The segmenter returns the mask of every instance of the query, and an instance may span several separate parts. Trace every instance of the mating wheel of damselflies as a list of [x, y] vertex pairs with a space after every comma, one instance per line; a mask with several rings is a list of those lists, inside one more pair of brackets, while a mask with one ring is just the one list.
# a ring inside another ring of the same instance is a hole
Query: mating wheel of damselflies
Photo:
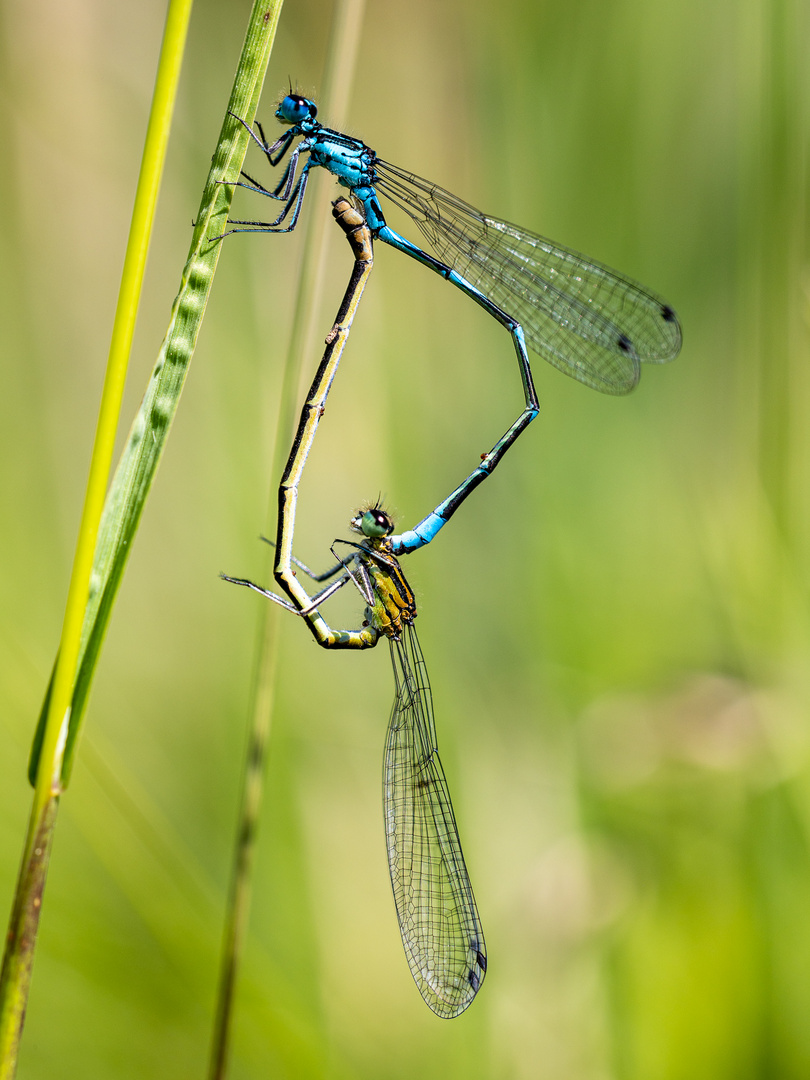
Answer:
[[[486, 950], [480, 921], [461, 848], [447, 782], [438, 753], [430, 684], [414, 625], [417, 604], [392, 549], [393, 522], [380, 506], [364, 508], [352, 519], [351, 528], [363, 537], [360, 542], [334, 541], [352, 549], [346, 557], [334, 553], [338, 562], [324, 574], [316, 575], [292, 555], [298, 487], [362, 292], [372, 265], [371, 237], [359, 212], [345, 199], [336, 201], [333, 212], [356, 254], [352, 275], [320, 365], [304, 405], [279, 489], [279, 509], [274, 576], [288, 598], [281, 597], [246, 579], [223, 576], [226, 580], [252, 589], [304, 619], [318, 642], [326, 648], [370, 648], [386, 637], [389, 641], [395, 680], [395, 697], [385, 743], [383, 794], [385, 830], [390, 875], [402, 940], [412, 975], [426, 1003], [439, 1017], [454, 1017], [469, 1007], [486, 973]], [[366, 604], [366, 623], [359, 630], [334, 630], [325, 621], [317, 608], [348, 582], [354, 582]], [[311, 598], [295, 575], [294, 564], [319, 581], [333, 580]]]
[[[260, 125], [249, 133], [274, 168], [291, 152], [278, 185], [271, 191], [245, 173], [237, 185], [285, 203], [275, 221], [231, 221], [233, 232], [290, 232], [296, 227], [312, 166], [326, 167], [353, 196], [356, 206], [339, 199], [334, 211], [355, 252], [355, 267], [339, 315], [305, 405], [279, 490], [279, 512], [274, 575], [288, 600], [244, 579], [225, 579], [251, 588], [304, 619], [318, 642], [327, 648], [368, 648], [389, 637], [397, 693], [386, 740], [384, 795], [389, 866], [403, 941], [414, 978], [426, 1002], [439, 1016], [458, 1016], [474, 998], [486, 972], [486, 954], [480, 922], [465, 867], [444, 774], [438, 757], [429, 682], [414, 628], [415, 601], [396, 557], [428, 544], [470, 494], [491, 472], [540, 411], [526, 344], [559, 369], [603, 393], [625, 394], [638, 383], [641, 362], [666, 363], [679, 353], [682, 333], [673, 309], [655, 294], [603, 265], [502, 220], [485, 215], [442, 188], [386, 162], [361, 141], [319, 124], [315, 102], [292, 92], [281, 101], [274, 115], [290, 128], [271, 146]], [[509, 331], [517, 354], [525, 404], [517, 419], [466, 479], [414, 528], [394, 537], [392, 520], [378, 504], [357, 512], [350, 525], [364, 538], [342, 559], [326, 574], [315, 575], [291, 554], [298, 485], [372, 261], [372, 237], [380, 240], [429, 267], [471, 298]], [[319, 613], [318, 606], [351, 580], [367, 602], [365, 626], [358, 630], [333, 630]], [[431, 255], [389, 228], [379, 202], [378, 190], [409, 214], [436, 255]], [[297, 579], [293, 564], [320, 581], [335, 579], [311, 598]], [[300, 155], [309, 154], [299, 173]]]

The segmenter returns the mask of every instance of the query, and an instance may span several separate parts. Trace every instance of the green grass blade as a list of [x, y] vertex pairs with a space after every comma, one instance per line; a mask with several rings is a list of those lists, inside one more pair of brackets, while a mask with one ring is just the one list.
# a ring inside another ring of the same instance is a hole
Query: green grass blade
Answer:
[[[209, 240], [223, 233], [234, 188], [218, 181], [237, 178], [247, 149], [248, 133], [231, 115], [226, 115], [205, 187], [180, 288], [173, 305], [168, 329], [140, 408], [133, 423], [104, 507], [84, 621], [61, 777], [63, 787], [69, 779], [76, 742], [100, 650], [131, 545], [171, 427], [199, 333], [221, 246]], [[274, 4], [255, 3], [227, 109], [246, 119], [255, 114], [281, 7], [280, 0]], [[31, 756], [29, 776], [37, 775], [43, 724], [41, 717]]]
[[121, 404], [167, 147], [193, 0], [175, 0], [169, 5], [126, 250], [93, 451], [59, 651], [36, 730], [28, 777], [35, 785], [43, 744], [47, 738], [47, 758], [57, 757], [51, 779], [57, 789], [61, 784], [62, 750], [57, 750], [61, 724], [56, 718], [64, 716], [70, 700], [72, 680], [80, 653], [88, 596], [91, 591], [91, 576], [119, 419]]
[[192, 0], [170, 0], [121, 283], [86, 490], [58, 655], [36, 736], [36, 764], [32, 771], [35, 792], [6, 941], [0, 987], [0, 1076], [7, 1080], [15, 1075], [29, 993], [40, 914], [62, 786], [62, 770], [68, 725], [72, 716], [71, 697], [82, 641], [100, 526], [144, 272], [186, 40]]

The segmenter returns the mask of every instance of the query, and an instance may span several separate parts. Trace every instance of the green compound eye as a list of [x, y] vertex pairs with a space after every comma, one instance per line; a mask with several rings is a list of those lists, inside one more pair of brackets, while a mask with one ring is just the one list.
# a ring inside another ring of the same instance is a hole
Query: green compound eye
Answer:
[[393, 522], [388, 514], [384, 511], [378, 508], [370, 508], [363, 513], [360, 522], [360, 527], [364, 535], [370, 538], [381, 538], [388, 535], [392, 532], [394, 527]]

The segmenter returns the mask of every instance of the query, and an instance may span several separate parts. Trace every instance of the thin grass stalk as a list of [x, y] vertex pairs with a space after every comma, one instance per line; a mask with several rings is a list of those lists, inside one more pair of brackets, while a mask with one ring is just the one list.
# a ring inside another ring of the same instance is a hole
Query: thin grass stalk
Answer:
[[118, 298], [107, 365], [58, 654], [45, 714], [35, 779], [35, 790], [17, 889], [14, 898], [0, 984], [0, 1077], [14, 1077], [30, 986], [38, 924], [62, 785], [62, 769], [71, 712], [71, 701], [94, 560], [141, 292], [190, 18], [192, 0], [171, 0], [167, 15]]
[[[230, 113], [251, 118], [255, 113], [283, 0], [275, 0], [271, 5], [256, 0], [209, 174], [205, 184], [180, 288], [172, 307], [169, 326], [140, 407], [131, 428], [106, 501], [94, 561], [91, 586], [82, 633], [82, 641], [62, 772], [63, 787], [69, 778], [75, 744], [98, 657], [137, 526], [168, 437], [197, 340], [221, 248], [218, 240], [225, 230], [234, 188], [226, 182], [238, 179], [248, 142], [247, 131]], [[29, 775], [34, 783], [42, 737], [43, 717], [49, 701], [47, 696], [32, 750]]]
[[[6, 942], [0, 986], [0, 1079], [10, 1080], [15, 1074], [32, 970], [34, 948], [60, 795], [65, 789], [92, 678], [131, 544], [174, 416], [199, 330], [220, 247], [210, 242], [218, 223], [226, 220], [233, 189], [216, 182], [224, 176], [238, 175], [248, 139], [227, 116], [205, 188], [188, 260], [166, 338], [107, 497], [104, 501], [144, 268], [191, 9], [191, 0], [170, 0], [126, 258], [59, 652], [36, 733], [29, 771], [35, 793]], [[250, 117], [255, 111], [282, 3], [255, 3], [230, 103]]]
[[108, 361], [59, 650], [43, 730], [31, 816], [12, 913], [0, 989], [0, 1076], [14, 1076], [30, 981], [39, 916], [62, 783], [62, 767], [73, 684], [95, 551], [143, 278], [191, 10], [190, 0], [173, 0], [168, 13], [116, 311]]
[[[261, 605], [248, 732], [229, 893], [224, 925], [220, 968], [208, 1080], [222, 1080], [227, 1068], [235, 987], [247, 928], [257, 828], [263, 798], [267, 753], [274, 708], [278, 673], [278, 637], [281, 612], [274, 604]], [[301, 388], [309, 370], [306, 364], [318, 335], [317, 320], [332, 229], [327, 214], [319, 210], [304, 218], [303, 254], [296, 293], [292, 335], [284, 366], [273, 455], [271, 478], [279, 478], [289, 450]], [[366, 0], [340, 0], [337, 6], [324, 75], [321, 103], [328, 105], [330, 123], [339, 127], [344, 124], [356, 65]], [[275, 534], [276, 491], [270, 491], [267, 533]], [[310, 205], [319, 205], [320, 169], [310, 183]]]

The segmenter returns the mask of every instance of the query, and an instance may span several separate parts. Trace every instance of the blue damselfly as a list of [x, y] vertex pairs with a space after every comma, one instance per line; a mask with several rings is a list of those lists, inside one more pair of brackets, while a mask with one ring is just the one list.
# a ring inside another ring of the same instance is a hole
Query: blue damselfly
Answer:
[[[639, 380], [641, 362], [666, 363], [680, 351], [681, 330], [673, 309], [659, 297], [628, 278], [573, 251], [505, 221], [486, 215], [441, 187], [381, 159], [364, 142], [319, 124], [315, 102], [292, 91], [279, 103], [274, 116], [289, 128], [271, 145], [257, 123], [258, 134], [245, 124], [253, 139], [274, 168], [290, 153], [278, 185], [271, 191], [248, 175], [237, 184], [285, 204], [275, 221], [232, 221], [232, 232], [288, 232], [296, 227], [311, 168], [319, 165], [333, 174], [361, 206], [371, 235], [429, 267], [474, 300], [510, 332], [518, 359], [525, 401], [521, 414], [475, 469], [443, 502], [413, 529], [391, 539], [393, 554], [408, 553], [430, 542], [475, 487], [488, 477], [512, 444], [538, 414], [539, 405], [528, 357], [527, 345], [559, 369], [603, 393], [626, 394]], [[384, 194], [413, 220], [435, 255], [425, 251], [393, 230], [386, 221], [377, 194]], [[301, 155], [308, 155], [299, 172]]]

